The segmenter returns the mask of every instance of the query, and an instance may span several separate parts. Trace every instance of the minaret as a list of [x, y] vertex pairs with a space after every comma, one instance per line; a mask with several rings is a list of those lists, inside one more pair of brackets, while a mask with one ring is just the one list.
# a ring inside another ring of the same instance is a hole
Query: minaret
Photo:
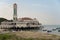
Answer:
[[14, 22], [17, 21], [17, 4], [15, 2], [13, 5], [13, 10], [14, 12], [13, 16], [13, 20]]

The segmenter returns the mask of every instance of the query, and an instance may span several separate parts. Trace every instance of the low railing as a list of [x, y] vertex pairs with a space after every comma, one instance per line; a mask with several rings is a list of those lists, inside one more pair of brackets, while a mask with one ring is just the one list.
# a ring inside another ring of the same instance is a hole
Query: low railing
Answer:
[[26, 26], [28, 25], [24, 26], [23, 24], [23, 26], [11, 25], [0, 25], [0, 28], [5, 28], [16, 27], [43, 27], [40, 25], [30, 25]]

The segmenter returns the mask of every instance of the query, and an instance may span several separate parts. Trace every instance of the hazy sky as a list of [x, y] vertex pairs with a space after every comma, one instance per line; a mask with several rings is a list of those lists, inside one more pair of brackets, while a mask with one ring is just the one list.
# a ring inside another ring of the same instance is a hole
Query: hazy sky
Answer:
[[0, 17], [2, 17], [8, 19], [13, 19], [13, 4], [16, 3], [17, 3], [18, 7], [18, 13], [17, 11], [18, 17], [18, 18], [21, 17], [26, 17], [37, 18], [37, 20], [43, 24], [50, 24], [51, 26], [51, 24], [55, 25], [58, 24], [56, 25], [60, 24], [60, 0], [0, 0]]

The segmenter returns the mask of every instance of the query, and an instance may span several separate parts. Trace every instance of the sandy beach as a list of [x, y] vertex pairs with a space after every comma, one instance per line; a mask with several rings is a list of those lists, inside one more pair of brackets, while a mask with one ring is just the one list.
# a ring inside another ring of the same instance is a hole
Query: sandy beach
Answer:
[[60, 37], [60, 36], [55, 35], [46, 33], [39, 32], [31, 31], [17, 31], [19, 32], [14, 32], [12, 33], [19, 37], [26, 38], [38, 38], [41, 39], [39, 38], [50, 39], [59, 39]]

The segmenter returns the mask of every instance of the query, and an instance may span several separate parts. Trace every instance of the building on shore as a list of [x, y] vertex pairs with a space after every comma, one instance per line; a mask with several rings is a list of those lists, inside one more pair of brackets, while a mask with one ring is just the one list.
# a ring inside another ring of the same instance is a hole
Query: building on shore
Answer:
[[18, 20], [17, 15], [17, 4], [15, 2], [13, 5], [13, 12], [14, 10], [13, 17], [13, 21], [8, 22], [10, 21], [5, 21], [1, 22], [0, 29], [6, 29], [19, 30], [36, 30], [37, 29], [38, 30], [43, 28], [42, 24], [40, 23], [39, 22], [36, 18], [33, 19], [28, 17], [20, 18]]

